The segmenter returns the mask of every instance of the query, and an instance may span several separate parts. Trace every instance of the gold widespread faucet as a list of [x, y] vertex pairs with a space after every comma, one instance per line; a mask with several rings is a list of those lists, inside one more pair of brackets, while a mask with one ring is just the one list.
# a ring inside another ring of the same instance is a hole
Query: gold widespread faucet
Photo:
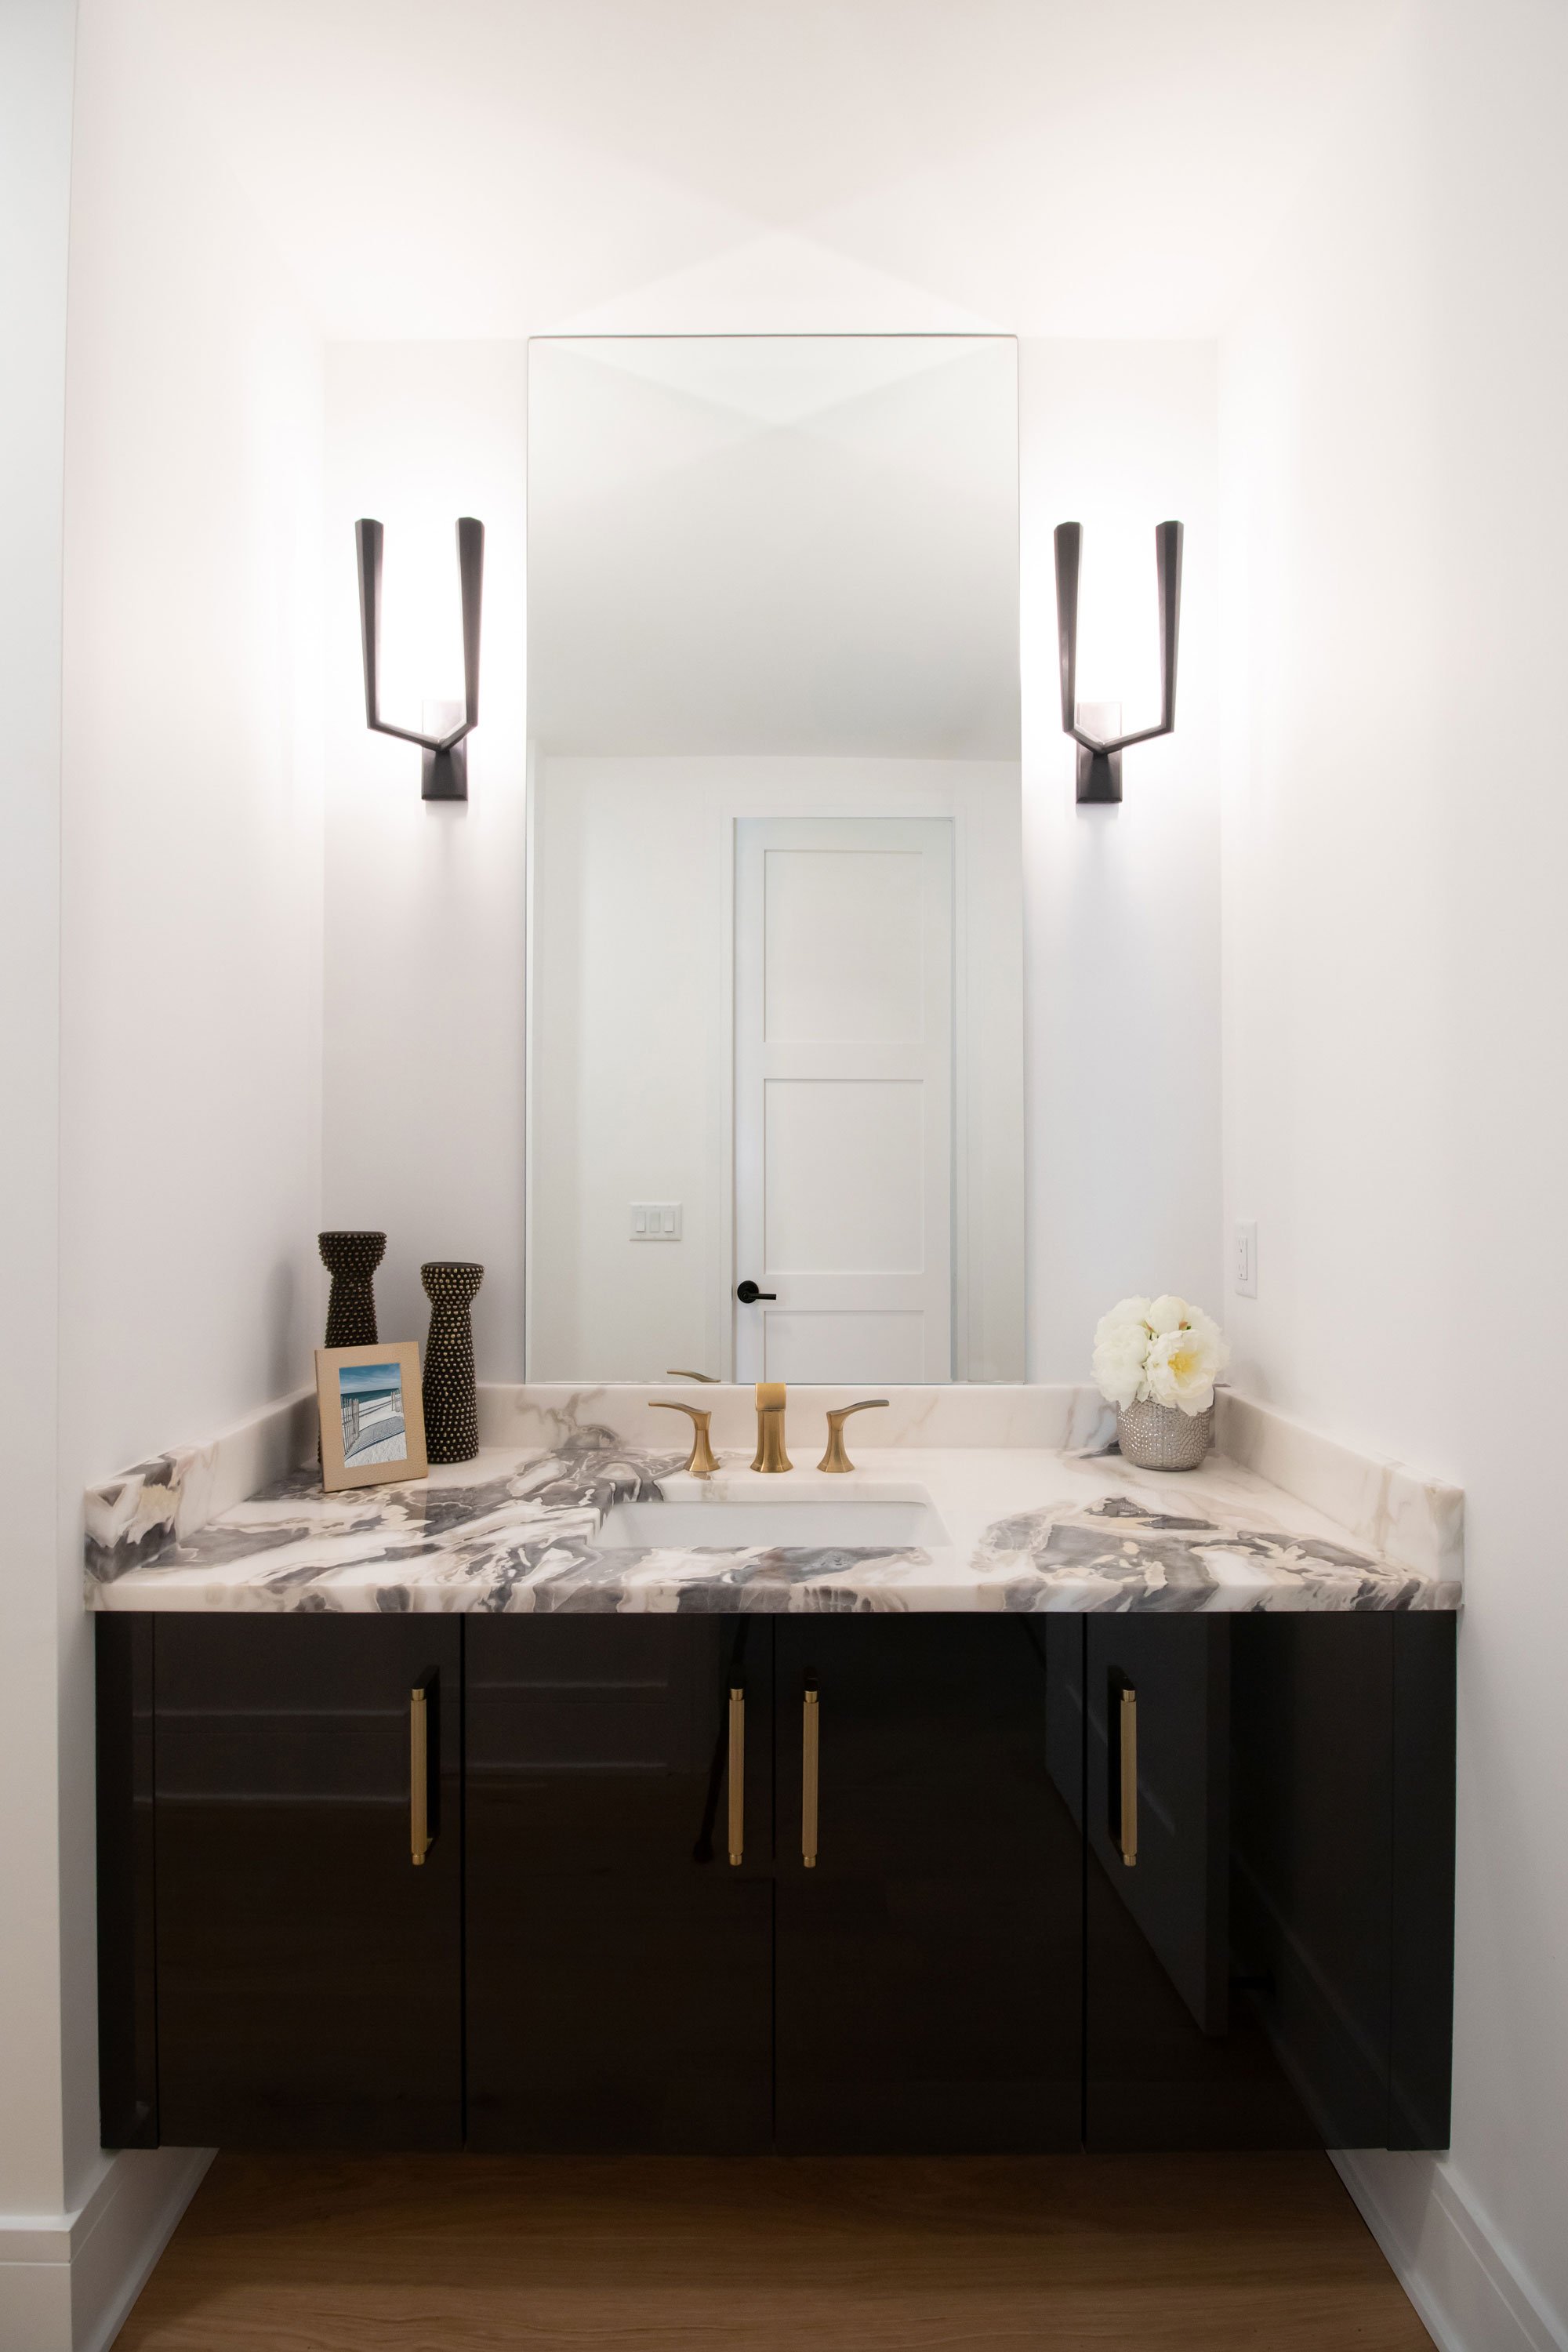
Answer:
[[752, 1471], [767, 1473], [789, 1472], [794, 1466], [785, 1450], [784, 1425], [786, 1390], [784, 1382], [757, 1382], [755, 1391], [758, 1433], [757, 1451], [752, 1465]]
[[889, 1400], [867, 1400], [845, 1407], [831, 1410], [827, 1412], [828, 1436], [826, 1450], [817, 1467], [820, 1473], [847, 1473], [854, 1468], [845, 1448], [843, 1424], [848, 1414], [866, 1410], [887, 1407]]
[[689, 1414], [693, 1425], [692, 1451], [685, 1466], [687, 1473], [700, 1478], [709, 1477], [719, 1466], [710, 1438], [710, 1412], [696, 1408], [681, 1402], [662, 1400], [648, 1400], [650, 1409], [672, 1410]]
[[[794, 1468], [785, 1445], [786, 1383], [781, 1382], [756, 1383], [757, 1449], [751, 1469], [763, 1474], [788, 1473]], [[690, 1455], [685, 1466], [687, 1473], [700, 1478], [709, 1478], [720, 1466], [710, 1439], [711, 1412], [677, 1400], [648, 1400], [650, 1408], [687, 1413], [692, 1423], [693, 1439]], [[888, 1399], [871, 1399], [827, 1412], [827, 1448], [817, 1466], [819, 1472], [843, 1474], [854, 1469], [844, 1444], [844, 1423], [852, 1412], [888, 1407]], [[698, 1379], [706, 1377], [693, 1373], [683, 1376]]]

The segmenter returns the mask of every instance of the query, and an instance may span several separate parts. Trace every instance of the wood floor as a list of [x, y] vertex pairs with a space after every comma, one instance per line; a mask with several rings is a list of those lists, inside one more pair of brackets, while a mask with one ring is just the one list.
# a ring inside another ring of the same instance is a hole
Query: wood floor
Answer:
[[1325, 2158], [1291, 2156], [843, 2160], [391, 2158], [350, 2161], [219, 2158], [117, 2340], [117, 2352], [1429, 2352], [1429, 2340]]

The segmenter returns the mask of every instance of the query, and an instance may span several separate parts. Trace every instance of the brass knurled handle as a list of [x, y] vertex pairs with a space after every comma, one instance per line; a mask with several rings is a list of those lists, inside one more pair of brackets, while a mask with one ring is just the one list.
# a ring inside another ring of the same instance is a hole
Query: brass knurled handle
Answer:
[[416, 1866], [422, 1866], [433, 1842], [429, 1830], [428, 1790], [428, 1727], [426, 1689], [418, 1685], [410, 1692], [410, 1835], [411, 1863]]
[[743, 1858], [744, 1780], [744, 1693], [742, 1687], [731, 1686], [729, 1696], [728, 1815], [729, 1860], [731, 1866], [740, 1866]]
[[1135, 1687], [1122, 1687], [1120, 1696], [1121, 1819], [1120, 1847], [1124, 1866], [1136, 1866], [1138, 1843], [1137, 1737], [1137, 1702]]
[[870, 1409], [885, 1408], [889, 1402], [887, 1399], [863, 1401], [842, 1408], [832, 1409], [827, 1412], [828, 1436], [827, 1447], [817, 1467], [820, 1472], [839, 1473], [848, 1472], [854, 1467], [846, 1452], [843, 1432], [844, 1422], [850, 1414]]
[[711, 1475], [719, 1466], [710, 1441], [710, 1412], [696, 1408], [679, 1401], [649, 1400], [650, 1409], [672, 1410], [688, 1414], [693, 1423], [693, 1441], [691, 1453], [685, 1467], [689, 1474], [704, 1478]]
[[802, 1856], [805, 1868], [816, 1868], [818, 1857], [819, 1737], [819, 1706], [817, 1688], [809, 1683], [804, 1694], [803, 1709], [802, 1826]]

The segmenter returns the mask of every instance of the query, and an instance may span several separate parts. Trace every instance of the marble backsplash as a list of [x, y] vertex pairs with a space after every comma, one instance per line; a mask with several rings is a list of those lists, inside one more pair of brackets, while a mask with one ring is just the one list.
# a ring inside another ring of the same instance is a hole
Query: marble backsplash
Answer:
[[134, 1566], [157, 1564], [175, 1545], [297, 1465], [315, 1459], [318, 1438], [316, 1398], [313, 1386], [282, 1400], [205, 1444], [174, 1448], [88, 1490], [85, 1499], [85, 1555], [89, 1574], [114, 1576]]
[[[1352, 1452], [1255, 1402], [1224, 1391], [1217, 1421], [1218, 1452], [1321, 1512], [1357, 1541], [1425, 1576], [1453, 1583], [1463, 1575], [1463, 1496], [1459, 1489]], [[206, 1444], [174, 1449], [89, 1490], [86, 1498], [86, 1557], [90, 1576], [108, 1581], [134, 1567], [155, 1565], [197, 1530], [293, 1467], [313, 1462], [317, 1438], [314, 1391], [304, 1390]], [[1115, 1445], [1115, 1414], [1090, 1385], [978, 1385], [893, 1388], [887, 1411], [858, 1416], [851, 1425], [857, 1459], [911, 1447], [1034, 1449], [1094, 1456]], [[711, 1411], [713, 1441], [720, 1449], [751, 1448], [756, 1424], [750, 1387], [669, 1382], [573, 1388], [563, 1384], [479, 1386], [480, 1444], [552, 1454], [593, 1437], [602, 1445], [642, 1447], [667, 1443], [671, 1416], [649, 1411], [651, 1399], [679, 1396]], [[813, 1462], [826, 1442], [827, 1410], [864, 1396], [865, 1388], [804, 1386], [790, 1391], [787, 1439], [797, 1461]]]
[[[1115, 1412], [1088, 1385], [949, 1385], [890, 1388], [886, 1410], [857, 1416], [851, 1425], [856, 1457], [881, 1449], [1021, 1447], [1083, 1453], [1103, 1452], [1115, 1444]], [[479, 1391], [480, 1444], [547, 1450], [596, 1424], [617, 1443], [647, 1445], [673, 1426], [669, 1414], [650, 1412], [651, 1400], [679, 1398], [711, 1413], [711, 1440], [719, 1450], [752, 1446], [755, 1437], [755, 1406], [751, 1386], [670, 1381], [577, 1388], [564, 1384], [481, 1385]], [[826, 1412], [879, 1392], [874, 1385], [851, 1386], [791, 1385], [788, 1393], [788, 1444], [803, 1458], [821, 1452], [826, 1442]]]
[[1311, 1504], [1372, 1549], [1442, 1582], [1462, 1580], [1464, 1551], [1464, 1497], [1462, 1489], [1422, 1475], [1400, 1465], [1374, 1460], [1311, 1431], [1262, 1404], [1222, 1389], [1217, 1398], [1216, 1450], [1284, 1491]]

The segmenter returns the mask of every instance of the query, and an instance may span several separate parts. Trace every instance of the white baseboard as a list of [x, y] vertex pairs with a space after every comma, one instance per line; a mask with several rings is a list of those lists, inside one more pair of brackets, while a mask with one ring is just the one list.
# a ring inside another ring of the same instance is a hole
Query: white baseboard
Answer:
[[105, 2159], [103, 2171], [82, 2205], [72, 2212], [37, 2218], [0, 2216], [0, 2352], [107, 2352], [211, 2163], [215, 2150], [172, 2148], [119, 2153]]
[[1335, 2151], [1331, 2158], [1439, 2352], [1568, 2352], [1568, 2326], [1557, 2315], [1470, 2201], [1448, 2163], [1435, 2157], [1379, 2151]]

